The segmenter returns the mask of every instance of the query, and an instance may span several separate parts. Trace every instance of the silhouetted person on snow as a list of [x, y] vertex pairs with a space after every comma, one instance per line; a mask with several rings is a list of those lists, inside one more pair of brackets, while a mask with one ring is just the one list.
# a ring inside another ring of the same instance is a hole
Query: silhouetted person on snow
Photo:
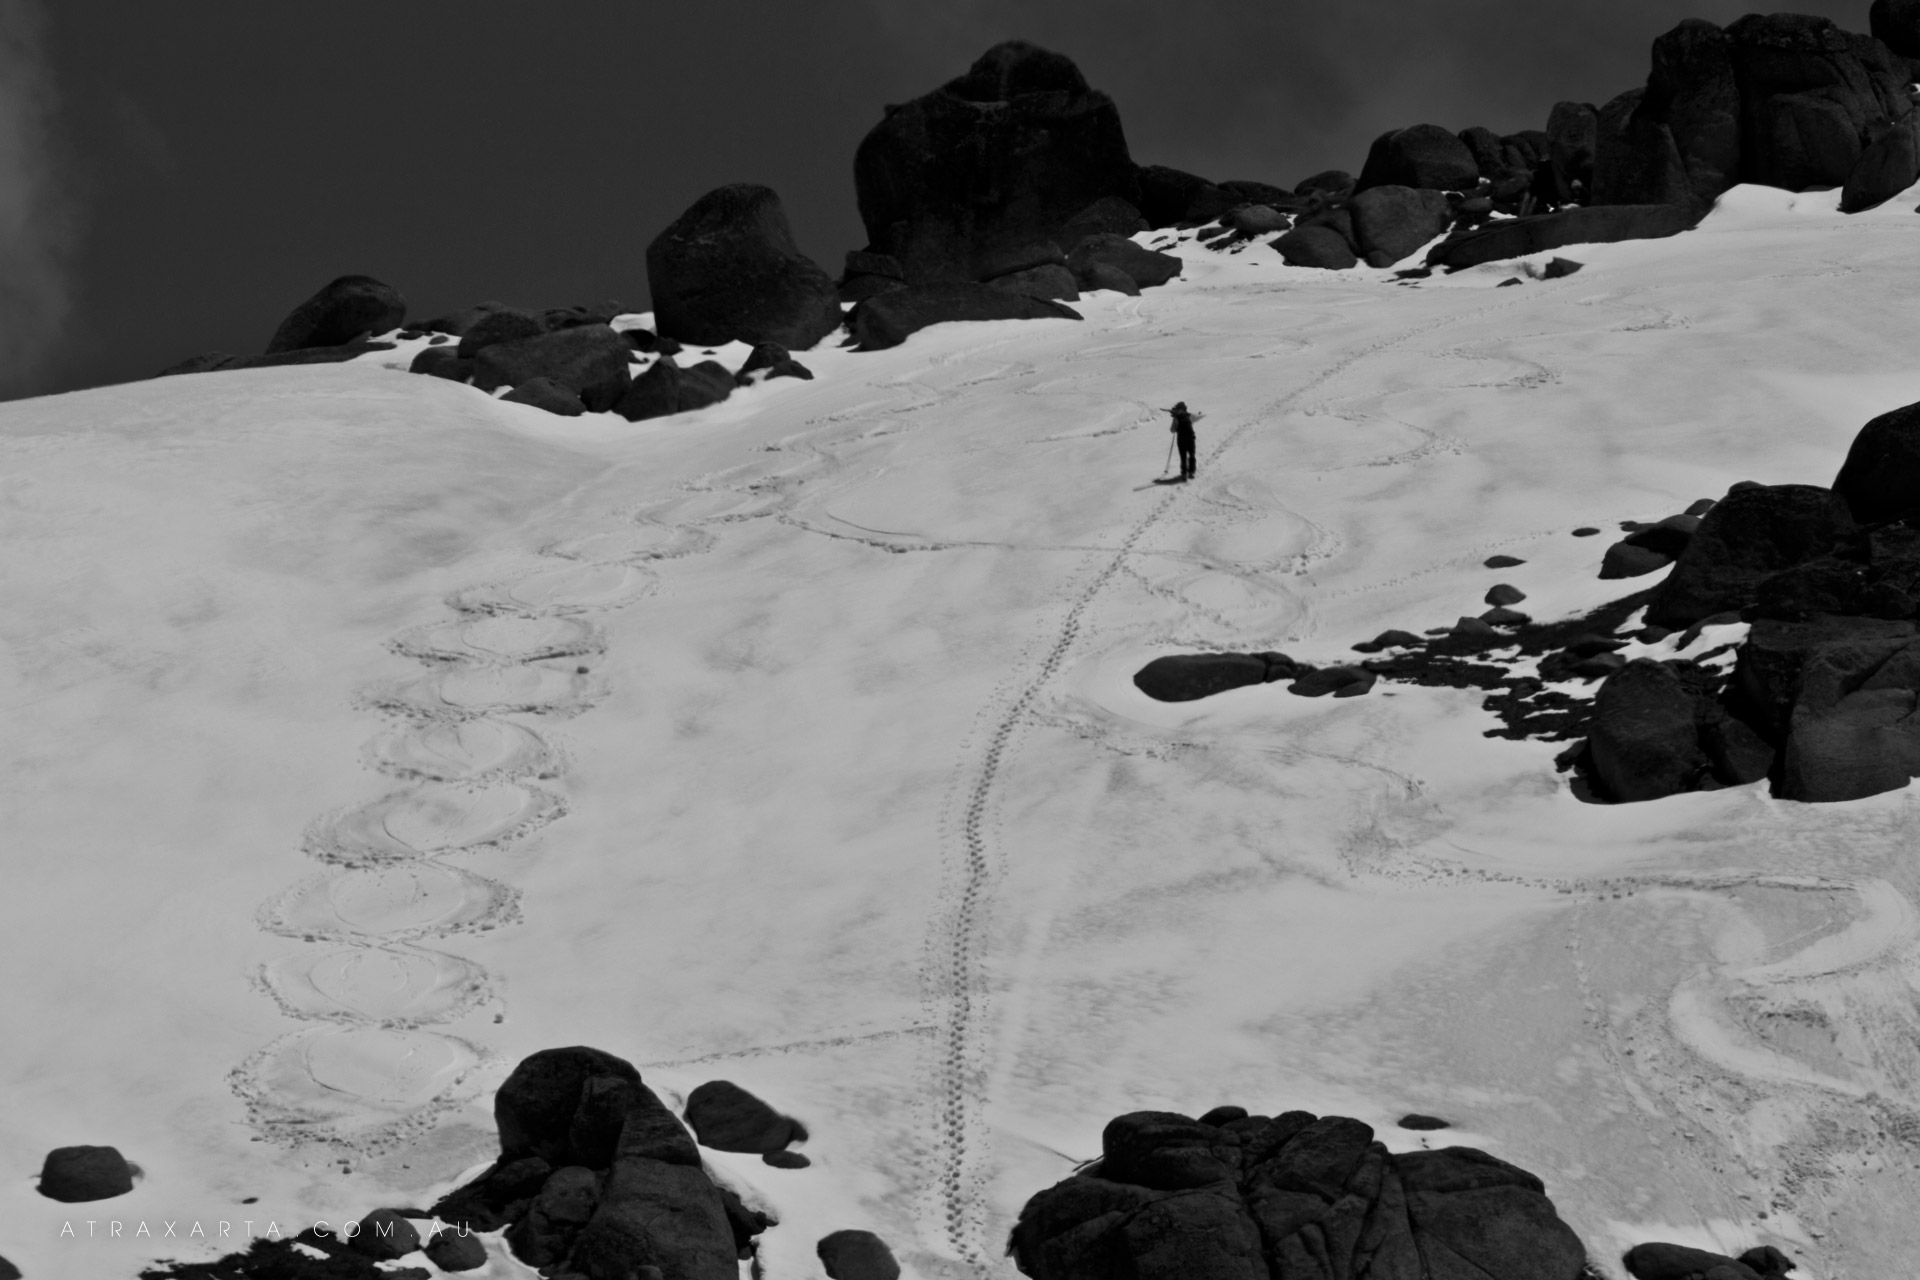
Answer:
[[1170, 429], [1174, 435], [1181, 462], [1181, 478], [1188, 481], [1195, 476], [1196, 468], [1194, 422], [1205, 415], [1190, 412], [1184, 401], [1179, 401], [1171, 408], [1172, 424]]

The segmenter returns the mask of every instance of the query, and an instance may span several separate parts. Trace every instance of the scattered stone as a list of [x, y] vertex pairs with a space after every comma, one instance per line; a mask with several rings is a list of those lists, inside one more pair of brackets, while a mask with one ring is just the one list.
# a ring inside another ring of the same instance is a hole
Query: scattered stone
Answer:
[[1400, 1128], [1417, 1131], [1430, 1131], [1451, 1128], [1450, 1123], [1442, 1119], [1429, 1115], [1418, 1113], [1409, 1113], [1401, 1118], [1397, 1123]]
[[1502, 607], [1520, 603], [1527, 599], [1526, 593], [1509, 584], [1501, 583], [1489, 588], [1484, 598], [1484, 602], [1491, 606]]
[[364, 274], [338, 277], [300, 305], [280, 324], [264, 351], [267, 356], [307, 348], [336, 347], [370, 335], [382, 334], [399, 328], [405, 321], [406, 301], [396, 289]]
[[1523, 612], [1504, 607], [1495, 607], [1479, 616], [1479, 620], [1493, 626], [1518, 626], [1525, 625], [1531, 621], [1531, 617]]
[[1589, 537], [1598, 535], [1601, 531], [1599, 528], [1591, 526], [1583, 526], [1572, 530], [1572, 536], [1579, 537]]
[[132, 1190], [134, 1170], [117, 1149], [110, 1146], [81, 1146], [56, 1148], [46, 1155], [40, 1175], [38, 1190], [45, 1197], [65, 1203], [91, 1202], [119, 1196]]
[[1296, 696], [1319, 697], [1331, 694], [1337, 697], [1360, 696], [1371, 690], [1378, 677], [1373, 671], [1362, 668], [1346, 666], [1333, 666], [1306, 672], [1289, 684], [1288, 691]]
[[811, 1158], [800, 1152], [784, 1150], [762, 1152], [762, 1162], [775, 1168], [792, 1169], [803, 1169], [811, 1166]]
[[485, 1244], [479, 1237], [467, 1231], [442, 1229], [433, 1233], [424, 1246], [425, 1255], [440, 1271], [459, 1272], [479, 1269], [487, 1264], [488, 1256]]
[[1635, 1246], [1623, 1255], [1622, 1262], [1635, 1280], [1725, 1280], [1768, 1280], [1765, 1275], [1728, 1256], [1676, 1244], [1648, 1243]]
[[1372, 640], [1356, 643], [1351, 647], [1358, 652], [1375, 653], [1385, 649], [1417, 646], [1422, 643], [1422, 636], [1403, 630], [1391, 629], [1381, 633]]
[[1356, 266], [1359, 260], [1347, 240], [1336, 231], [1326, 226], [1297, 226], [1270, 243], [1288, 265], [1333, 270], [1344, 270]]
[[1217, 654], [1171, 655], [1154, 659], [1134, 675], [1134, 685], [1149, 697], [1166, 702], [1192, 701], [1232, 689], [1267, 682], [1269, 664], [1257, 655], [1221, 653]]
[[831, 1233], [817, 1242], [816, 1253], [830, 1280], [898, 1280], [902, 1270], [889, 1247], [877, 1236], [865, 1230], [842, 1230]]
[[1483, 561], [1483, 565], [1488, 568], [1506, 568], [1515, 567], [1525, 564], [1525, 560], [1505, 554], [1496, 554]]
[[1556, 256], [1549, 261], [1541, 270], [1541, 279], [1546, 280], [1560, 279], [1571, 275], [1583, 269], [1584, 263]]
[[839, 290], [828, 274], [798, 249], [779, 198], [769, 187], [736, 183], [709, 191], [656, 237], [647, 248], [646, 262], [657, 330], [684, 343], [707, 346], [738, 340], [750, 343], [774, 342], [790, 350], [810, 348], [842, 324]]
[[855, 345], [864, 352], [898, 346], [913, 333], [934, 324], [955, 321], [1034, 319], [1082, 319], [1081, 314], [1063, 304], [997, 289], [989, 285], [956, 283], [921, 285], [872, 297], [857, 305], [847, 319]]
[[419, 1232], [403, 1214], [391, 1209], [377, 1209], [364, 1217], [346, 1233], [351, 1248], [364, 1256], [380, 1261], [392, 1261], [420, 1248]]
[[561, 416], [579, 416], [587, 410], [578, 392], [547, 377], [536, 377], [516, 386], [500, 399], [504, 401], [531, 406]]
[[806, 1130], [798, 1121], [783, 1115], [750, 1092], [728, 1081], [709, 1081], [693, 1089], [686, 1102], [686, 1119], [701, 1145], [718, 1150], [745, 1153], [763, 1153], [783, 1150], [792, 1143], [806, 1140]]
[[1461, 616], [1449, 630], [1449, 634], [1458, 637], [1474, 639], [1496, 639], [1502, 634], [1489, 622], [1477, 617]]

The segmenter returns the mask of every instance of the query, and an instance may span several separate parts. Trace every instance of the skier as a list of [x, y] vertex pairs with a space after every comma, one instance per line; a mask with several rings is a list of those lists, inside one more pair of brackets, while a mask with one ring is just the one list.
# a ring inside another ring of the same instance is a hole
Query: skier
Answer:
[[1196, 468], [1194, 422], [1205, 415], [1189, 411], [1184, 401], [1178, 401], [1169, 411], [1172, 419], [1171, 431], [1174, 435], [1181, 462], [1181, 480], [1190, 480], [1195, 476]]

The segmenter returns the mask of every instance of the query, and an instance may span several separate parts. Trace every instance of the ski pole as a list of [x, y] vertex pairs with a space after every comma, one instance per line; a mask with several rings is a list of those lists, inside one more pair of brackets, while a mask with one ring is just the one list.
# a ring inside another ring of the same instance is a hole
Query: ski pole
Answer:
[[1170, 471], [1174, 453], [1175, 442], [1170, 441], [1168, 455], [1165, 463], [1163, 466], [1163, 475]]

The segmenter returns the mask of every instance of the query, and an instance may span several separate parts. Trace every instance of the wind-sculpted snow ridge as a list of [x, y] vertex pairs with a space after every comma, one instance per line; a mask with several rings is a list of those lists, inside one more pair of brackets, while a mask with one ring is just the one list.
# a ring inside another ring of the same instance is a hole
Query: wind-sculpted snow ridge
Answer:
[[518, 576], [457, 591], [446, 601], [453, 618], [408, 628], [392, 639], [391, 650], [428, 668], [424, 674], [368, 689], [360, 701], [390, 722], [363, 750], [364, 761], [402, 784], [383, 796], [319, 818], [306, 833], [303, 850], [328, 869], [276, 895], [259, 909], [259, 924], [270, 933], [322, 945], [263, 965], [255, 982], [302, 1026], [260, 1049], [233, 1072], [232, 1082], [264, 1136], [293, 1145], [323, 1144], [344, 1151], [375, 1152], [424, 1129], [471, 1095], [477, 1071], [494, 1060], [484, 1045], [439, 1029], [502, 1002], [485, 967], [425, 944], [513, 925], [523, 918], [517, 889], [457, 865], [460, 857], [524, 839], [567, 814], [566, 797], [544, 785], [563, 777], [566, 757], [533, 725], [583, 714], [607, 692], [591, 668], [607, 646], [592, 614], [633, 604], [654, 586], [648, 562], [701, 547], [698, 531], [628, 523], [541, 549], [542, 565]]

